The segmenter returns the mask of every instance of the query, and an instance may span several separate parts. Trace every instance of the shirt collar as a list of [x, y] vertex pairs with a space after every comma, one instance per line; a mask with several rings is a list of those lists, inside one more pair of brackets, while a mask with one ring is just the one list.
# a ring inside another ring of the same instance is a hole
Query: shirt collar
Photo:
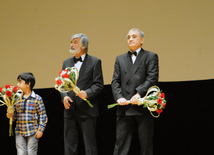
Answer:
[[36, 98], [36, 95], [34, 91], [32, 89], [31, 97]]
[[[141, 47], [136, 50], [137, 56], [141, 50]], [[132, 52], [131, 49], [130, 52]]]
[[136, 50], [137, 54], [138, 55], [141, 49], [142, 48], [140, 48]]
[[82, 61], [84, 61], [86, 54], [85, 52], [81, 57], [82, 59]]
[[[32, 90], [31, 94], [27, 99], [34, 98], [36, 98], [36, 95], [34, 91]], [[24, 96], [22, 96], [22, 98], [26, 99]]]

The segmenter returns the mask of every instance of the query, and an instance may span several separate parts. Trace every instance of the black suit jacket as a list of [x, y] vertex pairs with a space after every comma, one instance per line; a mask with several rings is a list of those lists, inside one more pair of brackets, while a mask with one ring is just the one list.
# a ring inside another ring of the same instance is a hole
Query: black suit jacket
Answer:
[[[136, 59], [134, 64], [132, 63], [131, 56], [127, 53], [124, 54], [117, 57], [115, 62], [113, 78], [111, 85], [115, 101], [116, 101], [120, 98], [124, 97], [128, 100], [130, 100], [132, 96], [136, 94], [137, 92], [143, 97], [145, 96], [147, 91], [151, 86], [156, 85], [157, 86], [159, 73], [158, 58], [157, 54], [141, 49]], [[117, 106], [117, 115], [136, 115], [149, 114], [148, 110], [142, 106], [132, 105], [128, 105], [124, 106]]]
[[[73, 114], [77, 115], [83, 118], [90, 117], [94, 117], [98, 116], [99, 112], [98, 109], [98, 105], [96, 96], [101, 92], [104, 86], [103, 83], [103, 77], [102, 73], [101, 60], [95, 57], [86, 54], [86, 56], [84, 60], [79, 73], [79, 77], [77, 82], [77, 86], [82, 90], [86, 91], [88, 97], [87, 99], [93, 104], [93, 108], [89, 107], [89, 105], [83, 100], [77, 96], [76, 95], [73, 91], [69, 91], [68, 93], [61, 93], [62, 100], [66, 95], [70, 97], [73, 101], [73, 103], [71, 103], [71, 105], [70, 109], [66, 110], [65, 108], [64, 113], [64, 117], [68, 117], [66, 118], [72, 117]], [[62, 69], [64, 69], [67, 67], [74, 67], [74, 62], [73, 57], [71, 57], [64, 61], [63, 64]]]

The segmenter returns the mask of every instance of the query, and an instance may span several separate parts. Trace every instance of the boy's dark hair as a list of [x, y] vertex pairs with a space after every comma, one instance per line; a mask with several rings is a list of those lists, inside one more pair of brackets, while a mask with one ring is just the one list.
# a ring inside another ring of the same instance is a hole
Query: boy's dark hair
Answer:
[[24, 80], [26, 84], [29, 84], [30, 82], [30, 86], [31, 90], [32, 90], [35, 84], [35, 79], [34, 75], [30, 72], [23, 72], [25, 73], [21, 73], [17, 78], [17, 80]]

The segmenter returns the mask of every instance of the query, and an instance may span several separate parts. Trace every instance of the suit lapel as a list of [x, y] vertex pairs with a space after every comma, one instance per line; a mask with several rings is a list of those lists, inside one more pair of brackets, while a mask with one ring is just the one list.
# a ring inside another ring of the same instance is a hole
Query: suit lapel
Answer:
[[128, 66], [132, 66], [131, 67], [129, 71], [131, 72], [128, 72], [127, 77], [126, 75], [125, 83], [128, 82], [128, 81], [133, 75], [135, 73], [139, 66], [141, 64], [144, 57], [144, 53], [145, 54], [143, 49], [142, 48], [138, 55], [136, 59], [134, 64]]
[[131, 56], [127, 53], [124, 63], [126, 65], [127, 71], [128, 73], [130, 71], [133, 65], [132, 61]]

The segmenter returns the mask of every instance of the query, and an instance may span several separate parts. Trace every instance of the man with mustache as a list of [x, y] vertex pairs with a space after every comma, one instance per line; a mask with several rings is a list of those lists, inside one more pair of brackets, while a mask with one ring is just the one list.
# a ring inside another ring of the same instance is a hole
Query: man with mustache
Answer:
[[[81, 33], [82, 34], [76, 34], [71, 37], [71, 41], [70, 52], [76, 55], [75, 56], [67, 59], [63, 63], [62, 69], [64, 70], [67, 67], [76, 67], [79, 72], [79, 77], [77, 82], [77, 86], [81, 89], [80, 93], [76, 94], [72, 91], [65, 93], [61, 93], [61, 95], [65, 109], [64, 110], [64, 143], [65, 155], [77, 155], [77, 149], [79, 141], [79, 134], [81, 134], [83, 138], [85, 149], [85, 155], [98, 155], [97, 150], [96, 135], [95, 130], [96, 132], [96, 118], [98, 115], [98, 110], [97, 95], [102, 91], [103, 87], [103, 77], [102, 73], [101, 60], [95, 57], [88, 55], [88, 40], [86, 35]], [[89, 107], [89, 105], [82, 99], [87, 98], [93, 106], [93, 108]]]

